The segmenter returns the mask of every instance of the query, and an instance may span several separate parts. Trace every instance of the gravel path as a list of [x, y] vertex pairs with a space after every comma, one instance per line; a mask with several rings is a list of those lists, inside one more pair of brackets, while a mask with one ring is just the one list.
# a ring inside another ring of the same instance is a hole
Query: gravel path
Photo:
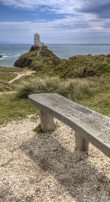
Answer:
[[110, 202], [110, 159], [93, 146], [90, 143], [89, 148], [89, 154], [75, 150], [75, 144], [74, 131], [70, 128], [66, 126], [62, 123], [56, 120], [59, 126], [53, 133], [49, 133], [38, 134], [32, 130], [39, 124], [39, 120], [33, 121], [30, 117], [26, 119], [21, 121], [16, 121], [0, 126], [0, 202], [69, 202]]

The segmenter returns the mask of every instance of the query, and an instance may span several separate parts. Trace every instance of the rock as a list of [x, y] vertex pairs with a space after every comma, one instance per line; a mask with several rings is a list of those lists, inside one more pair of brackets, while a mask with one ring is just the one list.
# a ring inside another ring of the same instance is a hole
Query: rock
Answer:
[[23, 58], [19, 59], [14, 63], [14, 66], [22, 68], [27, 67], [31, 65], [32, 61], [31, 59]]
[[0, 55], [0, 58], [4, 57], [2, 56], [4, 55]]
[[31, 51], [38, 50], [40, 48], [37, 46], [32, 46], [29, 51], [30, 52]]

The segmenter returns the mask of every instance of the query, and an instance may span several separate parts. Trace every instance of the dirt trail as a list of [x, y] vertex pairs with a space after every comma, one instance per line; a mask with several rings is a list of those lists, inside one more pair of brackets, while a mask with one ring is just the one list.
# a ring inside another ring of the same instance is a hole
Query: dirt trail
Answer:
[[[36, 72], [34, 71], [27, 70], [23, 72], [16, 72], [17, 76], [13, 79], [8, 82], [8, 83], [12, 83], [16, 80], [17, 80], [22, 77], [28, 75], [34, 74]], [[6, 94], [15, 93], [15, 91], [11, 91], [9, 92], [0, 92], [0, 96], [2, 94]]]
[[37, 54], [38, 59], [42, 62], [43, 62], [43, 59], [40, 54], [42, 47], [39, 47]]
[[35, 73], [35, 71], [25, 70], [27, 71], [17, 73], [17, 76], [13, 79], [8, 82], [11, 83], [15, 81], [16, 80], [17, 80], [23, 76], [30, 75], [34, 73]]

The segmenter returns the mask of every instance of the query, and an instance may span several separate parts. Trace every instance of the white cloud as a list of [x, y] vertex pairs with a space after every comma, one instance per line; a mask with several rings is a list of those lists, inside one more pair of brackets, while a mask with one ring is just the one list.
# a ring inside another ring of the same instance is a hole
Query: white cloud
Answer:
[[[1, 3], [5, 5], [7, 5], [13, 7], [30, 10], [31, 9], [41, 8], [41, 10], [43, 9], [48, 9], [58, 14], [65, 14], [65, 17], [61, 19], [52, 21], [53, 26], [58, 27], [62, 29], [62, 27], [67, 25], [69, 30], [70, 27], [74, 28], [78, 27], [78, 25], [84, 28], [88, 26], [88, 28], [99, 29], [103, 29], [106, 23], [110, 21], [110, 19], [102, 18], [98, 18], [100, 17], [95, 14], [97, 13], [91, 13], [80, 11], [85, 7], [86, 9], [86, 5], [90, 8], [88, 5], [91, 5], [91, 0], [52, 0], [54, 1], [50, 0], [46, 1], [47, 0], [10, 0], [0, 0]], [[49, 29], [51, 22], [51, 13], [50, 15], [50, 19], [47, 26]], [[45, 19], [46, 18], [42, 19], [42, 24], [44, 21], [44, 26], [45, 24]], [[98, 2], [98, 6], [100, 4], [102, 4]], [[95, 1], [96, 4], [96, 0], [92, 0]], [[35, 15], [35, 13], [32, 14]], [[109, 0], [105, 0], [107, 1]]]
[[15, 8], [30, 9], [28, 10], [32, 9], [34, 10], [35, 8], [39, 8], [41, 6], [45, 6], [50, 8], [50, 10], [51, 10], [58, 13], [73, 13], [75, 11], [76, 7], [77, 9], [80, 8], [81, 2], [81, 0], [67, 0], [69, 1], [65, 0], [52, 0], [54, 1], [50, 0], [46, 1], [47, 0], [30, 0], [32, 1], [28, 0], [0, 0], [1, 3], [8, 6], [17, 7]]
[[[0, 3], [9, 6], [16, 8], [24, 9], [28, 10], [41, 9], [42, 12], [45, 12], [47, 8], [47, 10], [57, 14], [62, 18], [60, 19], [51, 20], [51, 12], [50, 14], [50, 18], [47, 23], [44, 18], [39, 22], [34, 22], [34, 23], [30, 21], [20, 22], [0, 22], [0, 36], [4, 38], [6, 37], [15, 38], [22, 41], [22, 39], [26, 41], [26, 44], [30, 39], [30, 42], [33, 42], [33, 34], [36, 32], [40, 33], [44, 41], [44, 43], [52, 43], [52, 41], [57, 43], [62, 42], [60, 43], [65, 43], [70, 41], [74, 44], [76, 40], [80, 43], [88, 38], [92, 38], [92, 40], [100, 40], [100, 38], [104, 36], [108, 37], [105, 40], [105, 41], [109, 39], [110, 28], [109, 30], [110, 19], [108, 18], [103, 18], [91, 9], [91, 13], [87, 11], [90, 10], [90, 5], [96, 4], [96, 7], [98, 11], [98, 14], [100, 13], [97, 7], [97, 2], [98, 1], [94, 0], [92, 4], [90, 4], [91, 0], [52, 0], [47, 0], [49, 1], [43, 0], [0, 0]], [[62, 15], [66, 17], [63, 17], [59, 14], [64, 14]], [[98, 2], [98, 6], [100, 4], [99, 0]], [[23, 37], [20, 39], [19, 35]], [[108, 2], [108, 0], [107, 0], [103, 2]], [[35, 15], [35, 12], [33, 12], [33, 15]], [[96, 35], [97, 39], [94, 39]], [[83, 9], [86, 8], [86, 11]], [[105, 26], [107, 25], [108, 27]]]
[[[103, 27], [103, 23], [99, 21], [99, 22], [95, 21], [95, 17], [94, 19], [94, 23], [98, 24], [97, 25], [96, 28], [92, 23], [92, 21], [90, 24], [90, 18], [93, 21], [93, 16], [89, 15], [88, 17], [89, 19], [89, 24], [88, 26], [88, 21], [85, 17], [85, 19], [82, 18], [82, 22], [80, 20], [80, 17], [75, 17], [74, 19], [71, 17], [62, 19], [58, 19], [51, 22], [42, 22], [34, 23], [29, 21], [23, 22], [0, 22], [0, 34], [1, 38], [4, 38], [4, 42], [6, 40], [7, 42], [7, 36], [10, 41], [21, 43], [33, 43], [33, 36], [35, 32], [38, 32], [41, 36], [41, 40], [45, 43], [90, 43], [90, 39], [91, 41], [92, 39], [93, 43], [98, 43], [98, 41], [102, 41], [103, 35], [105, 36], [106, 34], [106, 38], [105, 41], [109, 40], [109, 36], [110, 30], [108, 27], [105, 32]], [[82, 23], [83, 30], [81, 27], [80, 27]], [[80, 24], [79, 28], [77, 25], [80, 23]]]

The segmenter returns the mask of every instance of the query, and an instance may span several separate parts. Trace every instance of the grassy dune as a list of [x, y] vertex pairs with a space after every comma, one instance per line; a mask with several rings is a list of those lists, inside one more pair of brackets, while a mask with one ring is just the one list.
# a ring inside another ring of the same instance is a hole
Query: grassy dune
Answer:
[[[2, 124], [12, 120], [20, 119], [24, 118], [29, 115], [34, 113], [38, 114], [38, 110], [36, 109], [28, 103], [27, 96], [32, 93], [49, 92], [58, 93], [76, 102], [86, 106], [105, 115], [110, 116], [110, 76], [105, 76], [88, 78], [78, 79], [80, 78], [74, 79], [69, 80], [71, 79], [64, 80], [57, 77], [49, 77], [41, 79], [41, 78], [34, 76], [26, 78], [22, 79], [15, 84], [12, 85], [10, 91], [8, 88], [8, 93], [3, 93], [3, 91], [0, 95], [0, 124]], [[11, 93], [12, 90], [14, 90], [14, 93]]]
[[107, 76], [95, 77], [87, 78], [79, 79], [81, 78], [69, 79], [65, 80], [57, 77], [47, 77], [43, 79], [39, 78], [40, 77], [29, 79], [27, 80], [29, 81], [22, 82], [18, 87], [18, 85], [14, 88], [16, 88], [16, 92], [15, 97], [17, 99], [27, 98], [28, 95], [32, 93], [40, 93], [44, 92], [53, 93], [58, 93], [74, 101], [86, 106], [99, 112], [106, 115], [110, 116], [110, 75], [105, 75]]
[[31, 106], [28, 102], [27, 98], [29, 94], [33, 93], [50, 92], [54, 93], [58, 93], [76, 102], [86, 106], [105, 115], [110, 116], [110, 55], [90, 56], [92, 55], [82, 56], [76, 56], [72, 57], [67, 60], [61, 60], [54, 55], [51, 51], [45, 51], [43, 49], [41, 55], [44, 60], [43, 62], [39, 61], [36, 55], [36, 51], [32, 51], [21, 56], [18, 60], [28, 57], [32, 62], [28, 69], [33, 69], [37, 72], [29, 76], [24, 76], [18, 80], [15, 81], [9, 85], [9, 81], [16, 77], [17, 73], [23, 71], [23, 74], [27, 69], [27, 67], [23, 68], [19, 68], [13, 67], [12, 68], [0, 67], [0, 114], [1, 112], [0, 120], [0, 124], [7, 122], [12, 120], [25, 118], [27, 116], [34, 113], [38, 114], [38, 110]]
[[99, 76], [103, 74], [110, 74], [110, 55], [98, 55], [94, 56], [90, 55], [91, 54], [85, 56], [83, 55], [79, 55], [71, 57], [67, 60], [64, 60], [59, 58], [51, 51], [46, 47], [43, 47], [40, 53], [42, 60], [39, 59], [37, 55], [38, 51], [39, 50], [34, 50], [24, 54], [20, 56], [16, 62], [15, 61], [15, 66], [24, 68], [27, 67], [31, 69], [36, 70], [37, 75], [40, 76], [57, 76], [61, 78], [69, 78], [80, 77], [80, 78], [84, 77]]

